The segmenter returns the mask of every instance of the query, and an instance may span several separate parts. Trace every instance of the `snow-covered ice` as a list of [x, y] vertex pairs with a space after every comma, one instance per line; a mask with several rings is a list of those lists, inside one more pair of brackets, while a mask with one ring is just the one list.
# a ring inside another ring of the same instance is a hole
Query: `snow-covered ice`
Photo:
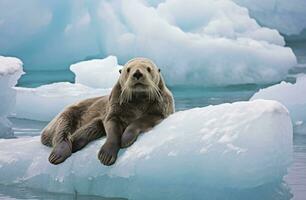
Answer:
[[94, 142], [84, 149], [74, 154], [63, 163], [57, 166], [49, 164], [47, 159], [51, 149], [40, 144], [40, 137], [21, 138], [9, 140], [0, 140], [0, 183], [8, 185], [19, 185], [31, 188], [41, 189], [52, 192], [87, 194], [111, 197], [125, 197], [131, 199], [202, 199], [204, 188], [232, 188], [237, 190], [259, 186], [268, 183], [281, 180], [291, 159], [292, 147], [292, 125], [287, 109], [275, 101], [258, 100], [246, 102], [239, 102], [206, 107], [177, 112], [165, 120], [151, 131], [142, 135], [130, 148], [121, 151], [116, 164], [110, 167], [104, 166], [97, 160], [97, 153], [105, 139]]
[[287, 107], [290, 113], [295, 128], [297, 133], [306, 134], [306, 75], [299, 75], [295, 84], [284, 82], [284, 81], [279, 84], [271, 86], [267, 88], [263, 89], [256, 93], [252, 96], [251, 100], [260, 99], [275, 100], [280, 102]]
[[75, 84], [67, 82], [60, 82], [56, 83], [45, 85], [35, 88], [31, 88], [17, 87], [14, 88], [17, 93], [16, 101], [16, 105], [13, 111], [12, 116], [19, 118], [31, 119], [41, 121], [49, 121], [53, 118], [65, 107], [76, 102], [87, 98], [105, 95], [110, 93], [111, 89], [107, 88], [103, 89], [93, 88], [77, 83]]
[[0, 56], [0, 138], [3, 137], [9, 137], [13, 135], [13, 132], [11, 128], [11, 124], [7, 117], [8, 116], [15, 105], [16, 92], [11, 88], [16, 85], [18, 80], [23, 73], [23, 69], [22, 66], [23, 64], [18, 58]]
[[[30, 69], [62, 69], [70, 63], [91, 58], [110, 55], [117, 55], [120, 64], [124, 64], [128, 60], [136, 56], [148, 57], [155, 61], [162, 70], [168, 83], [172, 85], [219, 85], [257, 83], [269, 83], [282, 80], [290, 68], [296, 64], [296, 59], [290, 48], [284, 46], [284, 38], [275, 30], [260, 26], [254, 19], [250, 17], [247, 9], [229, 0], [170, 0], [154, 1], [154, 7], [150, 1], [135, 0], [95, 1], [58, 1], [57, 3], [29, 1], [22, 3], [16, 0], [0, 2], [2, 19], [0, 38], [1, 47], [0, 51], [7, 54], [24, 50], [32, 56], [24, 58]], [[51, 34], [52, 40], [45, 40], [46, 34]], [[8, 44], [7, 36], [16, 39]], [[61, 19], [59, 23], [53, 23], [57, 19]], [[25, 42], [31, 39], [31, 43]]]
[[70, 66], [70, 70], [76, 75], [75, 78], [75, 83], [79, 83], [90, 87], [97, 88], [112, 88], [115, 84], [119, 77], [119, 71], [122, 67], [123, 66], [118, 66], [117, 59], [117, 57], [113, 56], [108, 56], [107, 58], [101, 59], [96, 59], [87, 61], [79, 62]]

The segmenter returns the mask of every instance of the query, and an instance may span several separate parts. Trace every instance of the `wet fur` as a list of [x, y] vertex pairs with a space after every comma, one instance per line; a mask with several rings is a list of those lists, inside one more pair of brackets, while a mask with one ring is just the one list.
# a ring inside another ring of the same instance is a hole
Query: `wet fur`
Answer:
[[[64, 161], [73, 153], [83, 148], [90, 142], [104, 136], [108, 137], [98, 153], [98, 159], [105, 165], [111, 165], [115, 162], [119, 149], [128, 147], [136, 140], [139, 134], [148, 131], [165, 118], [174, 112], [174, 107], [173, 96], [166, 86], [158, 69], [152, 61], [142, 58], [137, 58], [128, 62], [124, 67], [118, 81], [113, 88], [110, 95], [87, 99], [68, 107], [51, 121], [42, 132], [41, 137], [41, 142], [46, 145], [54, 148], [49, 157], [49, 161], [53, 164], [58, 164]], [[138, 89], [133, 88], [134, 81], [131, 75], [138, 69], [145, 75], [142, 82], [146, 87]], [[146, 71], [149, 66], [152, 71]]]

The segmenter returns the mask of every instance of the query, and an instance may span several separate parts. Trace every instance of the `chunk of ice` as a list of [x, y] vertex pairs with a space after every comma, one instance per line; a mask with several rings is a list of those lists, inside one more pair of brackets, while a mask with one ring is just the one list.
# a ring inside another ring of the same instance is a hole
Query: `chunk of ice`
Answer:
[[70, 70], [75, 73], [76, 77], [75, 78], [75, 83], [78, 83], [86, 85], [90, 87], [97, 88], [112, 88], [115, 84], [119, 77], [119, 70], [122, 66], [118, 66], [117, 59], [115, 56], [108, 56], [107, 58], [101, 59], [96, 59], [87, 61], [79, 62], [70, 66]]
[[274, 85], [264, 89], [262, 89], [256, 93], [251, 97], [251, 100], [260, 99], [275, 100], [281, 102], [285, 106], [286, 106], [290, 113], [294, 126], [295, 124], [296, 133], [306, 134], [306, 75], [298, 76], [295, 84], [284, 82], [284, 81], [279, 84]]
[[16, 92], [11, 88], [16, 85], [18, 80], [23, 73], [23, 69], [22, 66], [23, 64], [18, 58], [0, 56], [0, 138], [3, 137], [9, 137], [13, 135], [13, 132], [11, 128], [11, 124], [9, 120], [8, 121], [7, 116], [11, 111], [15, 105]]
[[287, 109], [275, 101], [258, 100], [247, 102], [241, 102], [192, 109], [175, 113], [149, 132], [144, 134], [129, 148], [120, 152], [117, 162], [112, 166], [108, 167], [101, 164], [97, 158], [97, 154], [105, 139], [95, 141], [82, 150], [74, 154], [63, 163], [57, 166], [52, 165], [47, 161], [51, 149], [41, 144], [39, 137], [0, 140], [0, 183], [8, 185], [19, 185], [53, 192], [87, 194], [111, 197], [125, 197], [131, 199], [194, 199], [202, 199], [205, 188], [231, 188], [239, 190], [258, 186], [268, 183], [281, 180], [291, 159], [292, 147], [292, 125]]

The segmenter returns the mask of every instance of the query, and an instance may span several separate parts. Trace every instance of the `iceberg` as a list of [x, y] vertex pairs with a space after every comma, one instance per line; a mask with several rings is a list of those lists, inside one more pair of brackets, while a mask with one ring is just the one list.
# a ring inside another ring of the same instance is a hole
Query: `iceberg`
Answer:
[[203, 199], [210, 190], [209, 188], [216, 188], [220, 191], [227, 188], [240, 190], [257, 187], [268, 183], [281, 181], [291, 160], [292, 148], [292, 126], [290, 117], [286, 108], [276, 101], [260, 100], [243, 102], [198, 108], [177, 112], [166, 119], [152, 130], [142, 135], [130, 148], [120, 151], [118, 159], [114, 165], [109, 167], [102, 165], [97, 158], [97, 154], [105, 139], [98, 140], [90, 144], [82, 150], [74, 154], [63, 163], [56, 166], [50, 164], [47, 159], [51, 149], [41, 144], [39, 136], [33, 137], [26, 137], [8, 140], [0, 139], [0, 184], [20, 186], [58, 193], [86, 194], [108, 197], [120, 197], [132, 199]]
[[75, 84], [67, 82], [60, 82], [56, 83], [45, 85], [35, 88], [14, 87], [15, 92], [17, 93], [16, 98], [16, 104], [13, 110], [11, 115], [12, 117], [28, 119], [40, 121], [49, 121], [53, 119], [56, 115], [68, 105], [72, 104], [87, 98], [105, 95], [109, 94], [111, 92], [111, 88], [92, 88], [81, 84], [75, 83]]
[[11, 127], [11, 123], [7, 118], [11, 111], [15, 105], [16, 92], [11, 88], [16, 85], [18, 80], [23, 73], [23, 69], [22, 67], [23, 63], [17, 58], [0, 56], [0, 97], [1, 101], [0, 106], [0, 138], [5, 137], [9, 137], [13, 136], [13, 131]]
[[262, 99], [271, 100], [275, 100], [281, 102], [285, 106], [286, 106], [289, 111], [295, 128], [295, 133], [306, 134], [306, 92], [306, 75], [298, 75], [295, 84], [284, 82], [284, 81], [279, 84], [274, 85], [264, 89], [260, 90], [251, 97], [251, 100]]
[[[110, 46], [112, 54], [116, 54], [119, 58], [126, 57], [132, 57], [138, 55], [151, 58], [161, 67], [166, 79], [170, 85], [223, 85], [253, 83], [265, 83], [280, 80], [287, 74], [287, 70], [297, 63], [294, 55], [290, 49], [283, 47], [284, 41], [277, 31], [260, 27], [255, 20], [250, 18], [246, 9], [241, 7], [230, 1], [224, 0], [217, 1], [211, 0], [203, 1], [199, 0], [185, 1], [184, 0], [174, 1], [169, 0], [161, 3], [155, 8], [149, 7], [136, 0], [131, 1], [123, 1], [122, 6], [124, 16], [129, 28], [133, 33], [127, 33], [123, 31], [124, 36], [120, 43], [115, 45]], [[120, 51], [115, 49], [119, 46], [125, 46], [124, 50]], [[125, 51], [125, 49], [132, 49], [132, 51]], [[285, 57], [280, 58], [280, 53]]]
[[[3, 16], [0, 20], [0, 43], [3, 44], [0, 53], [11, 54], [23, 57], [28, 69], [35, 70], [45, 69], [50, 70], [66, 69], [70, 63], [110, 55], [117, 55], [120, 65], [134, 57], [148, 57], [155, 61], [162, 70], [168, 85], [192, 85], [203, 86], [256, 83], [260, 84], [280, 81], [285, 77], [289, 69], [296, 64], [296, 59], [291, 49], [285, 46], [284, 38], [276, 30], [260, 26], [249, 14], [248, 10], [229, 0], [181, 0], [147, 1], [137, 0], [93, 1], [45, 2], [27, 1], [27, 3], [21, 3], [17, 0], [0, 2], [0, 12]], [[7, 43], [9, 37], [16, 38], [12, 43]], [[27, 55], [22, 54], [26, 49]], [[20, 30], [25, 33], [20, 35]], [[21, 15], [20, 9], [24, 10]], [[89, 83], [95, 85], [100, 83]]]

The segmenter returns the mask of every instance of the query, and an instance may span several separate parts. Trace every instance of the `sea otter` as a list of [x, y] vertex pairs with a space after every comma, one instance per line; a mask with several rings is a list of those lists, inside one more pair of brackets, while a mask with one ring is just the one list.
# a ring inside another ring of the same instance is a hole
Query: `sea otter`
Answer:
[[172, 94], [166, 86], [160, 71], [152, 61], [146, 58], [135, 58], [126, 63], [120, 73], [120, 77], [109, 95], [92, 98], [87, 99], [67, 107], [52, 120], [43, 130], [41, 136], [41, 143], [54, 148], [49, 157], [49, 162], [53, 164], [58, 164], [63, 162], [73, 153], [85, 147], [88, 143], [101, 137], [106, 135], [106, 140], [98, 154], [98, 159], [105, 165], [112, 165], [116, 161], [118, 152], [120, 148], [125, 148], [133, 144], [136, 140], [140, 133], [146, 132], [151, 129], [160, 122], [174, 112], [174, 102]]

